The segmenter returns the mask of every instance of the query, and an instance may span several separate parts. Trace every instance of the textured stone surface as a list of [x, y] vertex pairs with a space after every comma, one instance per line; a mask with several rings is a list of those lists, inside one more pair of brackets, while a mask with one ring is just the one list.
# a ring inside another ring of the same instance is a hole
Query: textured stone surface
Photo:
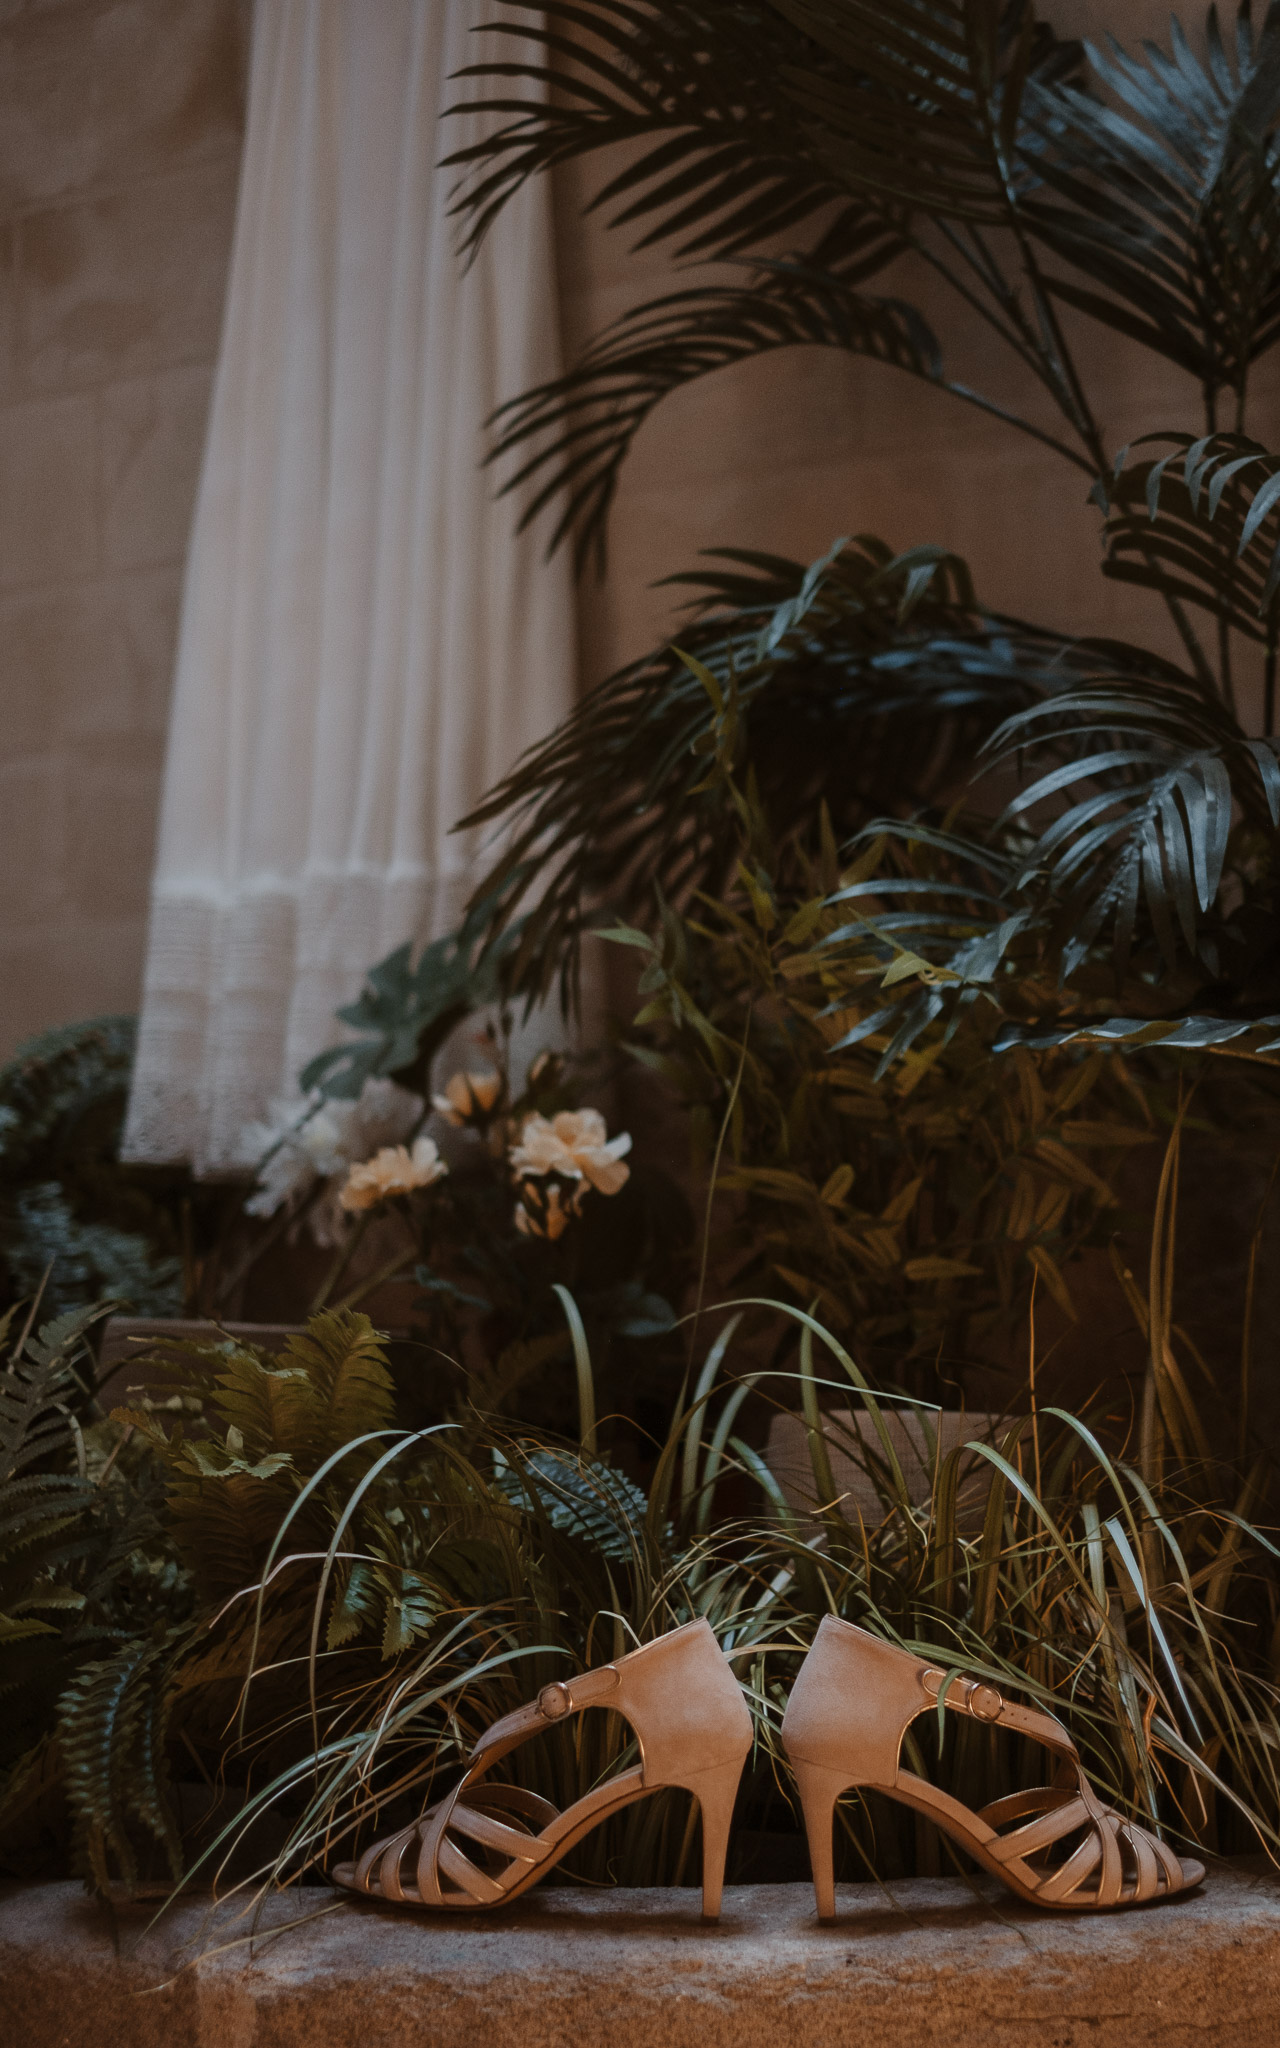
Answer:
[[178, 599], [221, 315], [238, 175], [250, 0], [0, 0], [0, 695], [6, 739], [0, 862], [7, 886], [0, 914], [0, 1058], [33, 1029], [137, 1002]]
[[[969, 2048], [1187, 2048], [1190, 2043], [1266, 2048], [1280, 2042], [1280, 1884], [1254, 1870], [1218, 1869], [1202, 1892], [1156, 1910], [1109, 1916], [1050, 1916], [952, 1879], [846, 1889], [835, 1928], [817, 1927], [807, 1885], [731, 1888], [720, 1928], [701, 1927], [696, 1892], [544, 1890], [502, 1918], [416, 1919], [310, 1892], [271, 1902], [250, 1955], [245, 1922], [189, 1902], [151, 1932], [141, 1911], [122, 1916], [118, 1952], [105, 1918], [71, 1885], [19, 1891], [0, 1903], [0, 1969], [9, 2039], [33, 2048], [285, 2048], [362, 2048], [476, 2048], [778, 2048]], [[276, 1931], [310, 1905], [329, 1909], [299, 1928]]]

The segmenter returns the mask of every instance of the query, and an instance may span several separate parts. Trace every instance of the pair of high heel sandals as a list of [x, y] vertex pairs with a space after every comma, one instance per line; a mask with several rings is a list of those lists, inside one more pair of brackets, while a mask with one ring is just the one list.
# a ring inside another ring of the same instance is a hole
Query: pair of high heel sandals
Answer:
[[[951, 1835], [969, 1855], [1028, 1903], [1057, 1910], [1105, 1910], [1165, 1901], [1203, 1880], [1203, 1865], [1178, 1856], [1155, 1835], [1103, 1803], [1089, 1785], [1068, 1732], [1051, 1715], [1006, 1701], [996, 1687], [949, 1673], [844, 1621], [824, 1618], [789, 1698], [781, 1732], [804, 1812], [819, 1920], [835, 1918], [833, 1835], [835, 1803], [850, 1788], [875, 1788], [919, 1812]], [[334, 1883], [364, 1896], [416, 1909], [475, 1912], [516, 1899], [535, 1884], [598, 1822], [662, 1787], [683, 1787], [697, 1799], [702, 1820], [702, 1917], [718, 1920], [732, 1814], [754, 1727], [741, 1690], [707, 1620], [699, 1618], [592, 1672], [544, 1687], [536, 1700], [495, 1723], [481, 1738], [458, 1785], [416, 1822], [331, 1871]], [[1058, 1760], [1052, 1784], [1002, 1797], [976, 1813], [900, 1765], [903, 1736], [917, 1715], [936, 1709], [940, 1695], [946, 1709], [1036, 1740]], [[563, 1811], [519, 1786], [486, 1780], [490, 1769], [528, 1738], [592, 1706], [620, 1712], [637, 1737], [640, 1761]]]

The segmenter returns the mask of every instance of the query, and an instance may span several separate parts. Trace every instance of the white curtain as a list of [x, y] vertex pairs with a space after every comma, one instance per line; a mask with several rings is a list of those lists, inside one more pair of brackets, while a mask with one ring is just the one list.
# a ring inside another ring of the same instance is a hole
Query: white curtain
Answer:
[[474, 116], [438, 121], [441, 108], [477, 89], [448, 75], [497, 47], [492, 0], [256, 0], [244, 162], [224, 330], [185, 586], [135, 1076], [126, 1131], [126, 1157], [217, 1170], [235, 1161], [245, 1124], [294, 1083], [301, 1063], [338, 1035], [331, 1012], [358, 991], [364, 969], [398, 942], [432, 936], [455, 920], [481, 850], [449, 834], [452, 824], [570, 706], [573, 690], [572, 606], [566, 570], [541, 561], [542, 537], [513, 535], [517, 507], [480, 468], [483, 422], [495, 404], [559, 368], [548, 182], [537, 179], [516, 197], [465, 274], [445, 207], [457, 173], [438, 168], [440, 156], [477, 134]]

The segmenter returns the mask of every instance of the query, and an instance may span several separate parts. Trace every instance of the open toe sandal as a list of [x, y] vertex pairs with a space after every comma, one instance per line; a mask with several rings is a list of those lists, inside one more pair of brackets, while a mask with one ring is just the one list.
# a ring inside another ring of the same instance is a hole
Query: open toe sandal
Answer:
[[[1101, 1802], [1087, 1781], [1071, 1736], [1052, 1715], [1008, 1702], [994, 1686], [956, 1675], [830, 1615], [823, 1620], [791, 1693], [781, 1733], [802, 1803], [820, 1920], [834, 1919], [833, 1828], [835, 1802], [849, 1788], [879, 1790], [932, 1820], [1024, 1901], [1052, 1910], [1097, 1911], [1166, 1901], [1203, 1880], [1203, 1865], [1177, 1855], [1153, 1833]], [[902, 1737], [915, 1717], [936, 1707], [941, 1692], [945, 1707], [1037, 1741], [1058, 1758], [1053, 1784], [1011, 1794], [975, 1811], [900, 1766]]]
[[[475, 1911], [499, 1906], [525, 1893], [599, 1822], [659, 1788], [683, 1787], [698, 1800], [702, 1826], [704, 1920], [719, 1916], [729, 1829], [741, 1772], [753, 1739], [752, 1721], [743, 1694], [707, 1620], [699, 1618], [584, 1676], [546, 1685], [535, 1700], [498, 1721], [481, 1737], [457, 1786], [412, 1825], [371, 1845], [357, 1862], [339, 1864], [329, 1872], [334, 1883], [356, 1893], [400, 1906], [435, 1911]], [[641, 1761], [590, 1791], [565, 1811], [515, 1784], [485, 1782], [491, 1768], [529, 1738], [591, 1706], [621, 1713], [636, 1735]]]

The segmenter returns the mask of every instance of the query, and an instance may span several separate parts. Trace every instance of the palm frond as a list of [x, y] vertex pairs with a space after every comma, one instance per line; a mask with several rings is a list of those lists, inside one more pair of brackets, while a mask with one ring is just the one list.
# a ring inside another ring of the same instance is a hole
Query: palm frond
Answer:
[[1109, 37], [1107, 53], [1089, 47], [1089, 63], [1102, 95], [1065, 79], [1029, 79], [1023, 108], [1036, 182], [1019, 203], [1039, 239], [1088, 281], [1055, 275], [1045, 280], [1055, 297], [1175, 362], [1197, 379], [1211, 397], [1224, 387], [1241, 391], [1249, 365], [1280, 338], [1280, 9], [1271, 4], [1256, 34], [1245, 9], [1237, 19], [1233, 50], [1225, 43], [1215, 7], [1208, 10], [1204, 54], [1196, 54], [1174, 17], [1169, 52], [1148, 41], [1134, 56]]
[[1008, 1021], [995, 1036], [994, 1049], [1002, 1052], [1019, 1045], [1033, 1051], [1053, 1050], [1067, 1046], [1135, 1052], [1147, 1049], [1180, 1052], [1220, 1051], [1229, 1048], [1233, 1055], [1269, 1056], [1280, 1053], [1280, 1014], [1249, 1019], [1194, 1014], [1170, 1017], [1100, 1016], [1058, 1027]]
[[786, 75], [797, 102], [812, 119], [814, 144], [846, 188], [928, 215], [981, 228], [1007, 226], [1017, 202], [1021, 174], [1018, 149], [1023, 97], [1032, 75], [1056, 76], [1076, 61], [1076, 46], [1058, 44], [1028, 5], [998, 0], [774, 0], [777, 9], [834, 60], [826, 76], [806, 71], [798, 52]]
[[989, 752], [997, 763], [1049, 749], [1068, 757], [1024, 784], [1004, 813], [1009, 823], [1061, 798], [1064, 806], [1027, 849], [1019, 882], [1037, 881], [1050, 896], [1068, 929], [1062, 945], [1062, 974], [1070, 978], [1102, 931], [1112, 928], [1117, 966], [1122, 973], [1141, 920], [1148, 921], [1162, 958], [1171, 969], [1186, 949], [1216, 979], [1225, 966], [1215, 950], [1205, 951], [1199, 927], [1218, 899], [1237, 804], [1256, 831], [1270, 838], [1280, 820], [1280, 779], [1274, 743], [1248, 740], [1224, 706], [1192, 689], [1098, 680], [1013, 716], [991, 739]]
[[825, 803], [838, 836], [854, 831], [892, 795], [908, 807], [1008, 712], [1060, 677], [1091, 672], [1098, 652], [979, 612], [964, 566], [938, 549], [920, 548], [898, 557], [872, 536], [838, 545], [810, 568], [772, 558], [722, 550], [717, 566], [680, 579], [701, 593], [680, 647], [631, 665], [596, 688], [552, 737], [525, 757], [467, 823], [504, 823], [505, 851], [480, 886], [496, 933], [526, 909], [507, 967], [508, 987], [527, 996], [574, 984], [581, 938], [613, 912], [624, 920], [651, 926], [661, 900], [677, 903], [699, 888], [714, 891], [735, 857], [722, 762], [744, 783], [753, 779], [770, 830], [783, 838]]
[[868, 240], [875, 268], [881, 260], [873, 239], [860, 228], [853, 249], [835, 253], [831, 233], [811, 255], [759, 265], [746, 285], [692, 288], [648, 302], [626, 313], [591, 344], [570, 372], [499, 407], [489, 459], [494, 462], [532, 446], [534, 452], [502, 483], [504, 492], [537, 482], [522, 506], [521, 526], [529, 525], [551, 503], [558, 513], [549, 548], [573, 533], [579, 567], [593, 549], [602, 562], [605, 527], [622, 466], [640, 426], [672, 390], [740, 361], [794, 346], [821, 346], [883, 362], [933, 383], [944, 382], [938, 344], [924, 318], [903, 299], [870, 297], [856, 288], [868, 267]]
[[[798, 227], [845, 197], [811, 144], [782, 75], [799, 52], [821, 68], [824, 54], [781, 22], [774, 8], [757, 0], [687, 0], [678, 8], [654, 8], [621, 0], [510, 0], [537, 20], [517, 14], [485, 28], [531, 46], [528, 54], [465, 67], [460, 78], [502, 83], [500, 93], [464, 101], [449, 112], [485, 116], [489, 133], [445, 159], [463, 172], [453, 205], [473, 249], [515, 189], [530, 176], [609, 146], [633, 145], [628, 162], [603, 185], [591, 205], [616, 209], [610, 225], [643, 227], [638, 247], [674, 240], [677, 255], [724, 259]], [[891, 229], [881, 225], [881, 261], [889, 260], [899, 246]], [[510, 97], [520, 82], [551, 90], [547, 98]]]
[[1175, 595], [1206, 610], [1239, 634], [1272, 649], [1277, 636], [1280, 593], [1280, 458], [1249, 437], [1224, 432], [1200, 437], [1169, 433], [1144, 437], [1132, 446], [1162, 445], [1166, 454], [1130, 464], [1123, 449], [1105, 494], [1108, 516], [1104, 573], [1113, 579]]

